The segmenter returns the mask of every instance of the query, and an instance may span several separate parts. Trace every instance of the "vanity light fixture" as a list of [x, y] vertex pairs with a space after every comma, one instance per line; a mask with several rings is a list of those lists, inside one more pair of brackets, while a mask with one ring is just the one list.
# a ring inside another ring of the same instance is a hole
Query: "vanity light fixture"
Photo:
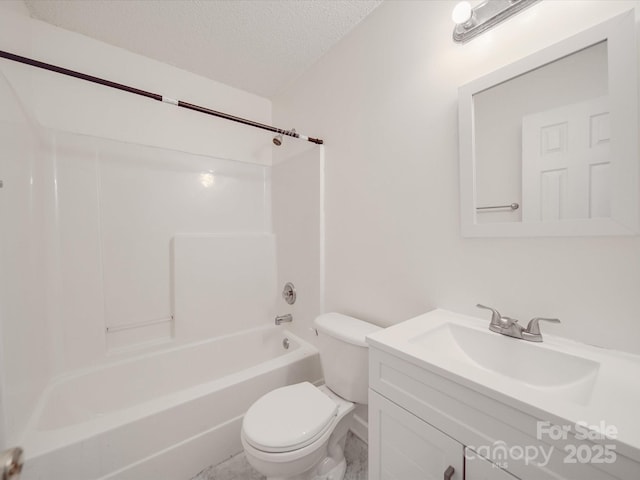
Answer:
[[452, 20], [456, 23], [453, 33], [454, 42], [465, 43], [480, 34], [486, 31], [510, 17], [539, 1], [540, 0], [487, 0], [472, 8], [470, 3], [466, 1], [458, 3], [454, 8], [452, 14]]

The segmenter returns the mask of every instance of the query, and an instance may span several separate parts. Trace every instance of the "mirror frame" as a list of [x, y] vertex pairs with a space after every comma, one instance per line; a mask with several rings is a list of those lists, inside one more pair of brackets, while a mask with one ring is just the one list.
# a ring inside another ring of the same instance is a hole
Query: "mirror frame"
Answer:
[[[477, 79], [459, 88], [459, 149], [460, 171], [461, 231], [463, 237], [507, 237], [572, 236], [635, 235], [640, 232], [640, 211], [639, 204], [640, 172], [638, 157], [638, 65], [634, 10], [630, 10], [524, 58]], [[612, 157], [611, 180], [617, 188], [612, 188], [611, 209], [612, 215], [608, 218], [563, 220], [555, 222], [511, 222], [477, 223], [475, 136], [473, 95], [548, 64], [603, 41], [607, 41], [609, 99], [611, 107], [611, 132], [610, 149]]]

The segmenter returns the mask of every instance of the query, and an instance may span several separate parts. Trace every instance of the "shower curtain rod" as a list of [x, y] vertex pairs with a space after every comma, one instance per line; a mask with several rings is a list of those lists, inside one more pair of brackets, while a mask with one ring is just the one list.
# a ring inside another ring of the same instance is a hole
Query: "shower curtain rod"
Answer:
[[292, 130], [286, 130], [239, 117], [207, 108], [168, 97], [107, 80], [79, 72], [0, 50], [0, 57], [17, 62], [98, 84], [123, 91], [146, 97], [151, 99], [206, 114], [269, 131], [279, 134], [301, 139], [316, 144], [323, 144], [323, 140], [302, 135]]

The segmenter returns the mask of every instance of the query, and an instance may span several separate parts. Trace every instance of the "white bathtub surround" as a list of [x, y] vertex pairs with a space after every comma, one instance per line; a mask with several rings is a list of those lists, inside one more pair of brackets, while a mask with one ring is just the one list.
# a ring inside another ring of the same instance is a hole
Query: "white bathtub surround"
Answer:
[[[172, 339], [187, 341], [230, 333], [233, 323], [222, 323], [217, 331], [209, 326], [200, 330], [196, 326], [203, 319], [182, 308], [185, 292], [199, 293], [206, 285], [198, 287], [197, 280], [214, 279], [225, 286], [223, 297], [231, 299], [230, 291], [235, 288], [237, 295], [272, 292], [271, 303], [275, 302], [274, 266], [273, 239], [263, 238], [265, 245], [244, 237], [266, 237], [269, 226], [269, 201], [265, 194], [270, 184], [268, 167], [66, 133], [40, 130], [46, 141], [42, 163], [52, 177], [44, 180], [56, 182], [57, 190], [47, 192], [48, 206], [45, 212], [45, 239], [49, 245], [59, 241], [59, 248], [48, 251], [46, 268], [57, 285], [52, 300], [51, 321], [57, 328], [51, 341], [57, 374], [103, 361], [105, 353], [133, 345]], [[261, 315], [237, 305], [232, 320], [244, 319], [236, 330], [257, 326]], [[197, 244], [185, 246], [182, 232], [201, 235]], [[263, 300], [256, 303], [265, 317], [271, 316], [272, 310]], [[199, 264], [192, 262], [184, 248], [200, 252]], [[216, 305], [211, 306], [205, 313], [213, 317]], [[246, 261], [257, 256], [262, 260], [249, 265]], [[85, 340], [78, 344], [67, 339], [79, 337]], [[229, 318], [228, 310], [216, 312]], [[196, 245], [207, 249], [204, 253], [196, 249]], [[72, 344], [62, 349], [59, 342]]]
[[[35, 187], [43, 180], [44, 172], [39, 157], [40, 152], [37, 133], [5, 78], [0, 72], [0, 143], [2, 147], [1, 168], [3, 185], [1, 190], [0, 217], [3, 224], [0, 236], [0, 261], [3, 273], [0, 277], [0, 368], [0, 416], [0, 442], [0, 448], [11, 445], [27, 421], [40, 393], [46, 384], [52, 370], [48, 355], [49, 343], [47, 336], [47, 305], [43, 302], [34, 302], [32, 298], [44, 298], [47, 279], [42, 273], [44, 242], [44, 190]], [[18, 317], [21, 321], [7, 321]]]
[[266, 233], [227, 233], [206, 235], [198, 234], [178, 234], [173, 239], [173, 285], [175, 321], [175, 338], [179, 341], [194, 341], [199, 338], [211, 338], [271, 323], [276, 315], [276, 303], [277, 299], [276, 278], [275, 235]]
[[[162, 472], [161, 478], [187, 478], [213, 462], [218, 462], [240, 451], [240, 425], [243, 414], [252, 402], [266, 392], [286, 384], [320, 376], [316, 348], [281, 328], [269, 326], [128, 360], [63, 378], [47, 389], [22, 444], [28, 455], [24, 479], [53, 478], [113, 479], [148, 478]], [[284, 349], [282, 342], [285, 336], [290, 340], [290, 349]]]
[[[176, 334], [190, 332], [202, 339], [233, 332], [203, 324], [180, 324], [173, 311], [174, 293], [172, 238], [178, 234], [272, 234], [270, 178], [271, 134], [203, 115], [3, 60], [0, 64], [2, 179], [0, 218], [2, 225], [0, 303], [0, 352], [4, 369], [0, 376], [0, 400], [4, 417], [0, 447], [22, 444], [28, 421], [45, 388], [58, 378], [148, 352], [196, 340], [192, 337], [176, 341]], [[8, 51], [238, 115], [271, 125], [271, 101], [30, 18], [19, 2], [0, 2], [0, 44]], [[272, 311], [265, 309], [263, 316], [242, 317], [237, 330], [269, 324]], [[273, 253], [269, 261], [275, 277]]]
[[274, 151], [274, 165], [272, 169], [272, 193], [273, 229], [277, 237], [278, 281], [279, 289], [289, 280], [294, 283], [299, 294], [295, 304], [290, 306], [280, 299], [277, 306], [292, 313], [295, 319], [290, 328], [297, 334], [313, 343], [317, 338], [313, 329], [313, 320], [324, 311], [323, 301], [324, 295], [324, 226], [323, 205], [324, 147], [315, 147], [299, 142]]
[[[247, 461], [244, 453], [240, 453], [216, 466], [212, 466], [201, 472], [191, 480], [264, 480], [266, 477], [255, 470]], [[346, 460], [346, 469], [344, 480], [368, 480], [368, 463], [367, 444], [360, 439], [350, 431], [347, 435], [344, 453]]]

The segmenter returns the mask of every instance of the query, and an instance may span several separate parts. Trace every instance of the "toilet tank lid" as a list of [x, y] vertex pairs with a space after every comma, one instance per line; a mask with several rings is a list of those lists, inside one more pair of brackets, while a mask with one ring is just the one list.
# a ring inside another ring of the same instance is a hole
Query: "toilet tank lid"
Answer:
[[320, 332], [351, 344], [364, 347], [367, 347], [365, 336], [381, 329], [381, 327], [372, 324], [349, 316], [334, 312], [320, 315], [314, 321], [315, 328]]

